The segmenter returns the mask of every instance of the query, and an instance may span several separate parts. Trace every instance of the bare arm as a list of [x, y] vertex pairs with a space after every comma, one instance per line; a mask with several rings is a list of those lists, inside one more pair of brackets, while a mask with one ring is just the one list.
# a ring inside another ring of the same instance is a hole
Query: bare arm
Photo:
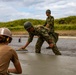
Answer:
[[20, 48], [19, 49], [19, 50], [24, 49], [31, 43], [29, 42], [28, 41], [25, 45]]
[[29, 42], [32, 42], [34, 35], [30, 34], [29, 33], [29, 37], [28, 40], [25, 45], [20, 48], [19, 49], [19, 50], [24, 49], [31, 43]]
[[9, 73], [21, 74], [22, 73], [22, 69], [19, 61], [18, 56], [15, 50], [11, 50], [10, 53], [11, 53], [11, 57], [10, 57], [12, 62], [13, 62], [15, 68], [12, 68], [8, 69], [8, 73]]
[[9, 73], [21, 74], [22, 72], [21, 66], [18, 60], [16, 63], [14, 63], [15, 68], [9, 69], [8, 70]]

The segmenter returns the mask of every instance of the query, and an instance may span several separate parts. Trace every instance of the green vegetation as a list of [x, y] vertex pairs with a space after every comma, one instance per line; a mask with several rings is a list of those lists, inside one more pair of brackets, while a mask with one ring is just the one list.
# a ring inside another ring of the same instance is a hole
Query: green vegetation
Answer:
[[43, 20], [31, 19], [19, 19], [21, 20], [17, 20], [8, 22], [0, 22], [0, 27], [8, 27], [10, 30], [15, 31], [24, 31], [24, 29], [23, 25], [26, 21], [30, 21], [33, 25], [43, 25], [45, 21]]
[[[45, 22], [45, 20], [31, 19], [19, 19], [21, 20], [17, 20], [8, 22], [0, 22], [0, 27], [7, 27], [13, 31], [24, 31], [24, 27], [23, 26], [24, 22], [29, 21], [34, 25], [43, 25]], [[69, 17], [57, 19], [55, 19], [55, 30], [76, 30], [76, 16], [69, 16]]]
[[63, 24], [65, 25], [61, 24], [55, 24], [55, 30], [76, 30], [76, 24]]
[[56, 24], [76, 24], [76, 16], [70, 16], [68, 17], [57, 19], [55, 21]]
[[55, 29], [58, 30], [76, 30], [76, 16], [71, 16], [67, 17], [58, 19], [55, 19]]

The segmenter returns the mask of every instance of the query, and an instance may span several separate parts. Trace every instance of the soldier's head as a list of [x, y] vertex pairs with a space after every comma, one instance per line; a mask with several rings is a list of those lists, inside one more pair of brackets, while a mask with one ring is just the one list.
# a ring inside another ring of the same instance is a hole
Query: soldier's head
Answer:
[[35, 31], [34, 30], [34, 28], [31, 22], [25, 22], [24, 24], [24, 28], [29, 32]]
[[49, 16], [51, 15], [51, 10], [47, 9], [46, 11], [46, 15]]
[[0, 43], [7, 43], [7, 44], [11, 42], [12, 40], [12, 35], [11, 31], [7, 28], [0, 28]]

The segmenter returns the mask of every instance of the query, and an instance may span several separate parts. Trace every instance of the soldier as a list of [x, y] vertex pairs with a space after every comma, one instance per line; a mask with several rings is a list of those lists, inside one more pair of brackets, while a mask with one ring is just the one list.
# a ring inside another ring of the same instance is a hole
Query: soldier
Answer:
[[48, 8], [48, 10], [46, 10], [46, 14], [47, 18], [45, 23], [44, 26], [48, 28], [52, 34], [54, 31], [54, 18], [55, 17], [51, 16], [51, 12]]
[[[48, 8], [48, 10], [46, 10], [46, 14], [47, 18], [45, 23], [44, 26], [50, 30], [49, 35], [52, 36], [54, 37], [51, 39], [55, 40], [55, 44], [58, 40], [58, 34], [54, 32], [54, 18], [55, 17], [51, 16], [51, 12]], [[50, 47], [46, 47], [46, 49], [50, 49]]]
[[28, 41], [27, 42], [24, 46], [19, 49], [19, 50], [24, 49], [30, 44], [30, 41], [31, 43], [35, 34], [36, 36], [37, 34], [38, 38], [35, 48], [35, 52], [38, 53], [42, 52], [41, 51], [41, 48], [44, 41], [46, 41], [52, 49], [56, 56], [57, 55], [61, 55], [61, 54], [58, 49], [55, 43], [49, 35], [48, 33], [49, 33], [48, 29], [47, 29], [43, 26], [35, 27], [34, 28], [30, 22], [25, 22], [24, 24], [24, 28], [28, 31], [29, 35]]
[[[16, 50], [14, 50], [10, 47], [8, 45], [12, 40], [12, 36], [11, 31], [7, 28], [0, 28], [0, 75], [9, 75], [9, 73], [21, 74], [22, 72], [21, 66], [16, 52], [14, 51]], [[16, 68], [10, 68], [8, 69], [10, 61], [12, 61], [15, 67]]]

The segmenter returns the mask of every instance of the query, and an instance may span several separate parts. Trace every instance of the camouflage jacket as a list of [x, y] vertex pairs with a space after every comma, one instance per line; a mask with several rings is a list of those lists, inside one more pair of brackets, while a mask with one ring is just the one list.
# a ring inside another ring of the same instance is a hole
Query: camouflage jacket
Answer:
[[45, 26], [48, 24], [49, 25], [48, 29], [49, 27], [50, 32], [54, 32], [54, 17], [52, 16], [48, 16], [50, 17], [47, 17], [44, 27]]
[[49, 35], [49, 30], [43, 26], [38, 26], [40, 27], [34, 27], [34, 31], [33, 32], [29, 32], [29, 35], [28, 42], [32, 42], [34, 35], [42, 37], [46, 37], [45, 38], [48, 36], [49, 37], [48, 33]]

